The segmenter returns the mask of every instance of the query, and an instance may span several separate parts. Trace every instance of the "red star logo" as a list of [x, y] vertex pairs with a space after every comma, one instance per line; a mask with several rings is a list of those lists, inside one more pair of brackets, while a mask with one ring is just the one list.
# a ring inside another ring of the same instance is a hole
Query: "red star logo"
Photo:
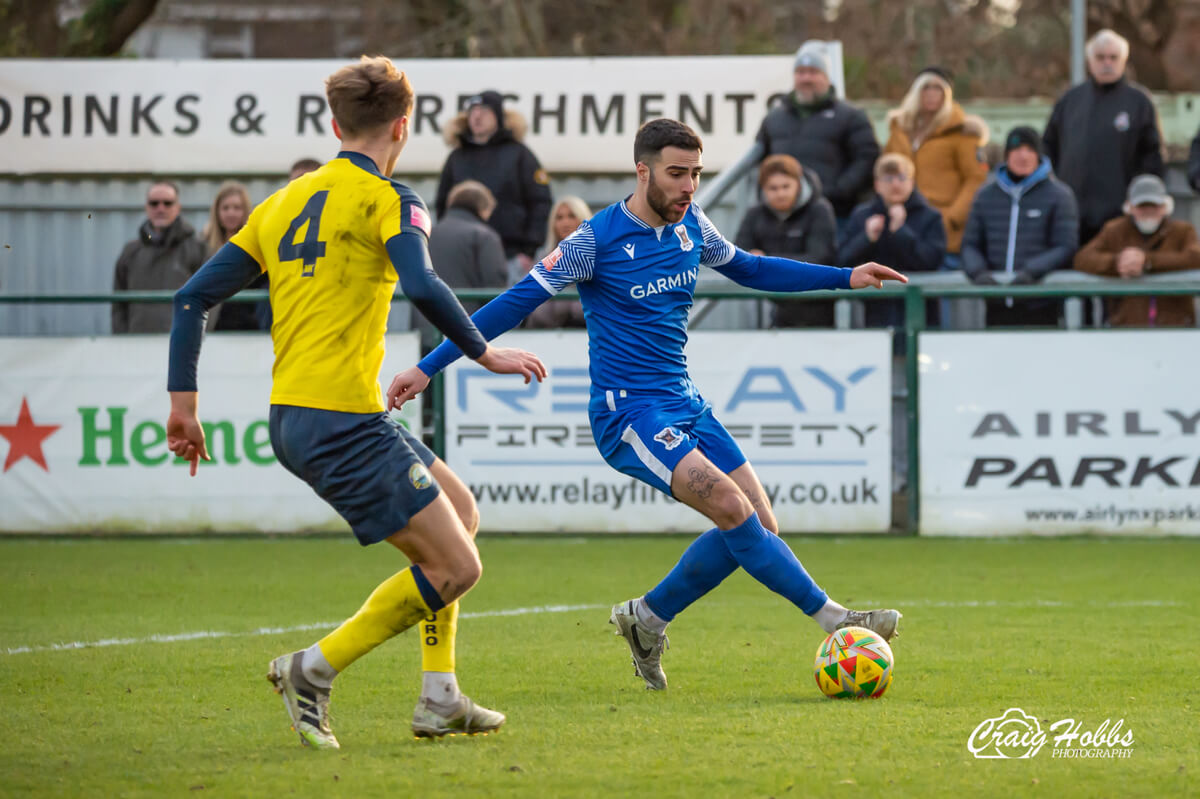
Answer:
[[16, 425], [0, 425], [0, 435], [9, 441], [10, 448], [2, 471], [7, 472], [12, 466], [24, 457], [28, 457], [48, 472], [48, 467], [42, 449], [42, 442], [60, 428], [60, 425], [38, 425], [34, 423], [28, 407], [27, 398], [23, 398]]

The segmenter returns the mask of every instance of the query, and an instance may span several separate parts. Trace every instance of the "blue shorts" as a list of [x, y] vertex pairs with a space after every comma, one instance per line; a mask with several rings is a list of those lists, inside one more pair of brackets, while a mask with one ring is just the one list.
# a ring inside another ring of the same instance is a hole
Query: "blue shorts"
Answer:
[[600, 453], [609, 465], [621, 472], [636, 478], [672, 496], [671, 477], [676, 465], [696, 447], [723, 473], [728, 474], [747, 461], [738, 444], [713, 414], [711, 405], [698, 394], [693, 391], [676, 395], [635, 395], [631, 392], [607, 392], [593, 396], [589, 404], [589, 415], [594, 439]]
[[437, 498], [440, 489], [428, 469], [436, 457], [419, 439], [385, 413], [356, 414], [285, 405], [271, 405], [269, 418], [270, 438], [275, 455], [283, 466], [306, 482], [349, 523], [360, 544], [364, 546], [384, 540], [407, 526], [411, 518]]

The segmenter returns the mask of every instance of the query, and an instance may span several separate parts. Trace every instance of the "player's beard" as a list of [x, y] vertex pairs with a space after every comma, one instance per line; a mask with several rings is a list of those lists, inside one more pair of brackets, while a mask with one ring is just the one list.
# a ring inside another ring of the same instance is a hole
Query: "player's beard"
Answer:
[[649, 174], [649, 179], [647, 191], [647, 202], [651, 209], [661, 218], [669, 223], [675, 223], [681, 220], [684, 212], [680, 212], [669, 199], [664, 191], [659, 188], [656, 183], [653, 170]]

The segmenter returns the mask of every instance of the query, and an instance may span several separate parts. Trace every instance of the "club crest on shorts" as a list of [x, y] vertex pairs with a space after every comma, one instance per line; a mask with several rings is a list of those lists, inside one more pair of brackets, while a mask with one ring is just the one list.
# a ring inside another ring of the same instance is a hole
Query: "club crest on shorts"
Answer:
[[419, 490], [427, 488], [431, 485], [432, 479], [430, 474], [426, 467], [422, 464], [418, 463], [413, 465], [410, 469], [408, 475], [410, 481], [414, 488]]
[[662, 444], [668, 450], [673, 450], [683, 441], [683, 437], [677, 429], [673, 427], [666, 427], [660, 431], [654, 436], [654, 440]]
[[675, 235], [679, 238], [681, 249], [685, 252], [691, 251], [694, 247], [694, 243], [690, 239], [684, 225], [680, 224], [675, 226], [674, 231]]

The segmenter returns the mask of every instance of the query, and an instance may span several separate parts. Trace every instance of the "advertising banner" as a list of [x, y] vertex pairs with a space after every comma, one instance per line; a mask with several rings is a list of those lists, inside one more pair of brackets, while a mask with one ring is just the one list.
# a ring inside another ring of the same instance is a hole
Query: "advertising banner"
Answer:
[[[891, 518], [891, 345], [887, 332], [722, 331], [692, 333], [686, 352], [693, 380], [749, 459], [762, 482], [784, 532], [887, 532]], [[600, 457], [590, 431], [587, 412], [589, 388], [586, 332], [509, 332], [497, 342], [537, 352], [550, 370], [545, 383], [524, 385], [519, 376], [492, 375], [473, 363], [458, 361], [445, 372], [446, 461], [472, 489], [479, 503], [483, 530], [558, 532], [699, 532], [709, 526], [698, 513], [645, 484], [611, 469]]]
[[[187, 463], [174, 458], [166, 448], [165, 420], [170, 406], [166, 389], [167, 337], [146, 335], [103, 338], [0, 338], [0, 523], [0, 532], [91, 533], [246, 531], [294, 532], [349, 528], [309, 487], [278, 464], [269, 441], [268, 417], [273, 355], [270, 338], [264, 335], [210, 335], [205, 342], [199, 366], [200, 412], [212, 461], [203, 462], [196, 477], [189, 477]], [[388, 336], [383, 379], [417, 362], [418, 342], [415, 332]], [[402, 419], [413, 429], [420, 424], [419, 400], [406, 405]]]
[[1200, 535], [1200, 372], [1196, 367], [1200, 331], [1095, 331], [1089, 332], [927, 333], [920, 336], [920, 412], [921, 534], [984, 536], [1012, 534], [1056, 535], [1077, 533]]
[[[132, 60], [5, 60], [0, 63], [0, 173], [159, 173], [280, 174], [301, 157], [330, 158], [338, 149], [324, 92], [324, 79], [349, 60], [176, 61]], [[632, 171], [632, 140], [641, 122], [658, 117], [675, 117], [694, 127], [705, 141], [705, 165], [713, 171], [738, 158], [750, 145], [772, 98], [791, 90], [792, 56], [758, 56], [396, 60], [412, 81], [417, 97], [411, 121], [411, 139], [400, 161], [398, 175], [440, 173], [449, 151], [443, 131], [471, 96], [491, 87], [505, 93], [506, 106], [524, 116], [528, 129], [524, 138], [546, 170], [584, 173]]]

